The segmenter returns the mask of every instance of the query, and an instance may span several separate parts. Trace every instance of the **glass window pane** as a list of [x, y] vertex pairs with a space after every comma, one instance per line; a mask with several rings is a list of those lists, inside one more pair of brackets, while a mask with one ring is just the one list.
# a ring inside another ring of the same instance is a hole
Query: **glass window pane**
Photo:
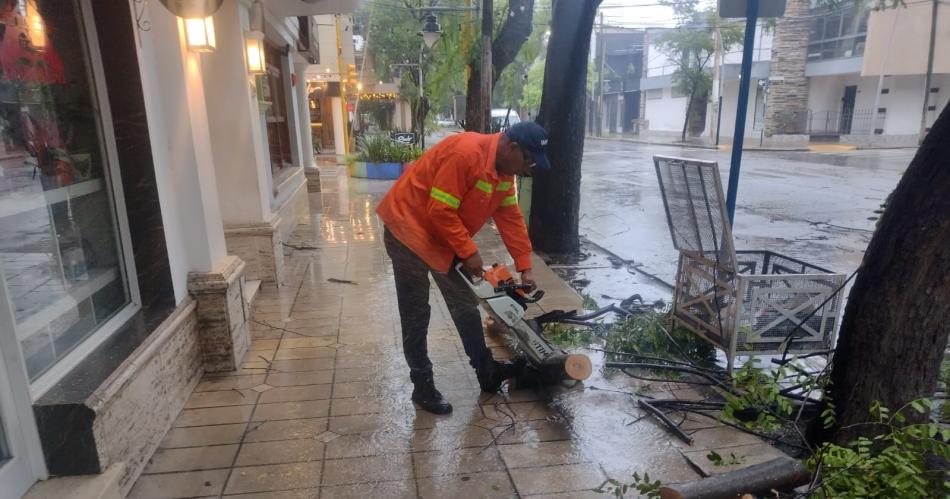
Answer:
[[62, 0], [21, 0], [0, 6], [0, 98], [0, 263], [3, 267], [15, 315], [16, 332], [31, 380], [35, 380], [71, 351], [130, 301], [117, 227], [97, 103], [81, 25], [75, 6], [64, 8]]
[[824, 34], [824, 38], [837, 38], [839, 34], [841, 18], [840, 14], [838, 15], [833, 15], [826, 18]]

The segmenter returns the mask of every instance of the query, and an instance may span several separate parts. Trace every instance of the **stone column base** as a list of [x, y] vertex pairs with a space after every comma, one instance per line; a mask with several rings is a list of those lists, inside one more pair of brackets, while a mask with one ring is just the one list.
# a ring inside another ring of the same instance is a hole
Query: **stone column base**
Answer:
[[245, 298], [245, 263], [237, 256], [227, 255], [214, 271], [205, 273], [190, 272], [188, 280], [188, 290], [197, 302], [197, 311], [199, 335], [205, 372], [217, 372], [238, 370], [249, 348], [248, 304]]
[[263, 223], [255, 225], [229, 226], [225, 227], [225, 236], [228, 253], [236, 255], [246, 263], [246, 279], [251, 280], [259, 280], [263, 283], [281, 286], [284, 276], [284, 255], [280, 227], [282, 223], [281, 217], [275, 215], [269, 223]]

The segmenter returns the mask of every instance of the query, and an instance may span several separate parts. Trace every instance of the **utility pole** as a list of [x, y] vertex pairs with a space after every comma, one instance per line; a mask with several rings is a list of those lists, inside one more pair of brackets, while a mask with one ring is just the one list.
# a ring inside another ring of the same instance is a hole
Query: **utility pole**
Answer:
[[597, 137], [603, 137], [604, 85], [605, 57], [606, 45], [604, 35], [604, 14], [600, 11], [600, 24], [598, 34], [599, 41], [598, 46], [598, 55], [600, 59], [598, 73], [598, 93], [595, 119], [597, 120], [595, 128]]
[[932, 6], [931, 27], [927, 70], [925, 80], [923, 105], [918, 140], [918, 144], [922, 143], [926, 134], [926, 126], [929, 103], [930, 88], [932, 79], [935, 45], [935, 40], [939, 0], [932, 0]]
[[481, 41], [480, 106], [482, 110], [482, 119], [481, 128], [483, 133], [491, 133], [492, 74], [493, 69], [492, 60], [493, 14], [493, 0], [482, 0]]
[[[721, 35], [720, 19], [717, 14], [714, 36], [715, 42], [714, 75], [713, 88], [714, 94], [712, 100], [715, 104], [716, 108], [716, 117], [715, 130], [712, 125], [712, 116], [709, 117], [710, 127], [709, 125], [710, 138], [715, 140], [718, 146], [719, 128], [721, 123], [722, 105], [722, 85], [721, 68], [723, 61], [723, 49]], [[716, 12], [720, 11], [719, 10], [718, 4]]]

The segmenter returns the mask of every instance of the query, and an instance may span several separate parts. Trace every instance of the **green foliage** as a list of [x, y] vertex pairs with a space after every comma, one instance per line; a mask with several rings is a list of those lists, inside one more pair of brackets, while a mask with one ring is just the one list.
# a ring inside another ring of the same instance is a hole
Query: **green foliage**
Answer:
[[739, 394], [727, 394], [723, 415], [727, 418], [750, 429], [768, 432], [776, 431], [782, 427], [781, 420], [791, 417], [794, 409], [789, 399], [781, 394], [781, 387], [777, 380], [785, 377], [785, 370], [780, 368], [776, 374], [766, 373], [755, 365], [761, 360], [754, 357], [748, 361], [735, 373], [733, 378], [736, 390]]
[[[903, 413], [909, 409], [921, 416], [930, 416], [934, 404], [928, 399], [918, 399], [893, 412], [877, 403], [873, 404], [870, 410], [871, 421], [862, 424], [882, 427], [885, 431], [873, 438], [861, 437], [845, 446], [825, 443], [806, 463], [810, 470], [820, 476], [812, 493], [813, 497], [832, 498], [857, 498], [876, 497], [899, 498], [946, 497], [950, 494], [946, 463], [950, 458], [950, 430], [931, 420], [926, 423], [906, 425], [907, 417]], [[943, 464], [928, 463], [928, 456], [943, 460]]]
[[[550, 0], [535, 0], [532, 23], [535, 27], [520, 49], [515, 59], [503, 70], [493, 91], [496, 105], [516, 109], [524, 107], [535, 113], [540, 105], [540, 98], [541, 86], [543, 78], [545, 25], [550, 23], [551, 4]], [[507, 1], [504, 10], [499, 10], [499, 5], [495, 5], [495, 12], [504, 14], [507, 10]], [[533, 95], [529, 100], [528, 94], [535, 91], [537, 95], [535, 104]], [[501, 22], [496, 27], [496, 34], [501, 30]], [[500, 19], [503, 24], [504, 16]], [[521, 119], [528, 119], [524, 115]]]
[[592, 331], [588, 329], [579, 329], [556, 323], [549, 323], [544, 326], [544, 336], [554, 345], [564, 348], [573, 348], [589, 346], [594, 340], [594, 335]]
[[357, 142], [357, 153], [353, 155], [352, 159], [356, 161], [376, 163], [406, 163], [411, 162], [421, 156], [423, 152], [421, 148], [415, 145], [405, 145], [392, 141], [388, 135], [376, 135], [372, 136], [361, 137]]
[[674, 326], [671, 316], [654, 312], [635, 315], [626, 320], [613, 324], [606, 341], [606, 350], [613, 351], [635, 353], [665, 358], [677, 358], [685, 356], [698, 365], [712, 365], [715, 360], [715, 350], [711, 345], [686, 329]]
[[523, 88], [522, 93], [521, 105], [531, 113], [536, 116], [541, 103], [545, 62], [543, 57], [534, 61], [528, 70], [527, 79]]
[[586, 293], [581, 294], [583, 298], [582, 307], [586, 310], [595, 311], [599, 309], [600, 307], [594, 298]]
[[609, 479], [602, 487], [592, 490], [598, 493], [610, 494], [617, 498], [623, 498], [629, 492], [635, 491], [639, 493], [639, 497], [643, 497], [651, 499], [656, 499], [660, 498], [660, 489], [662, 485], [659, 480], [651, 481], [648, 472], [641, 476], [636, 472], [632, 474], [632, 482], [628, 484], [614, 479]]

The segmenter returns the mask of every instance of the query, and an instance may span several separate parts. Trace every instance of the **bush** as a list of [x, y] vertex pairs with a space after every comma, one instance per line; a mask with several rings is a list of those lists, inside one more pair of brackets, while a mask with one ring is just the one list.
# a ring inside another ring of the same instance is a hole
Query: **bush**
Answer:
[[357, 153], [351, 158], [355, 161], [374, 163], [406, 163], [414, 161], [422, 155], [423, 151], [421, 148], [415, 145], [404, 145], [395, 142], [385, 135], [374, 135], [376, 136], [361, 137], [357, 143]]

